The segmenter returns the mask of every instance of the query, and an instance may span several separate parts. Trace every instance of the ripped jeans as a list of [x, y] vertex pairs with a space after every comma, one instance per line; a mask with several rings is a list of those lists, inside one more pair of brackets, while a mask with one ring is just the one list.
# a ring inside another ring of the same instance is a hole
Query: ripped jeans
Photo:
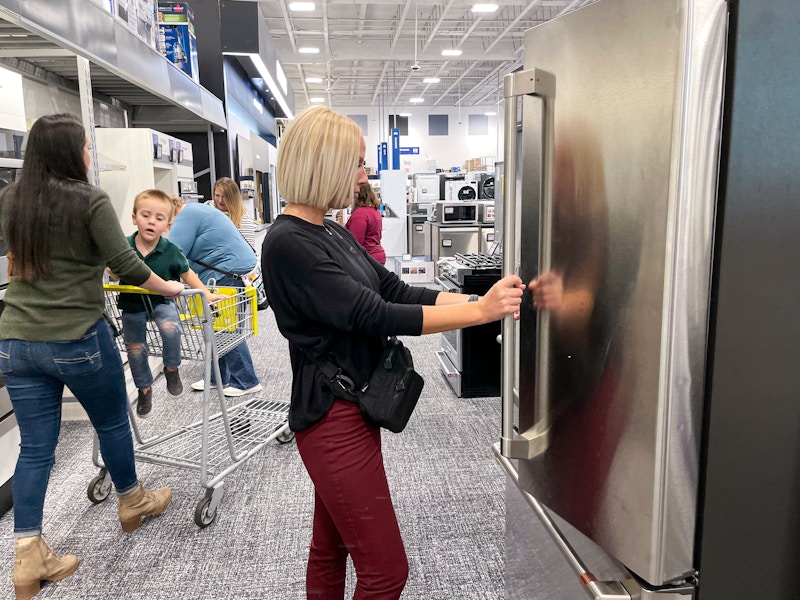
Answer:
[[147, 323], [151, 318], [160, 332], [164, 367], [177, 368], [181, 363], [181, 349], [180, 345], [181, 331], [179, 318], [175, 302], [168, 302], [150, 307], [147, 311], [137, 312], [124, 311], [122, 315], [123, 338], [126, 345], [130, 369], [137, 389], [149, 388], [153, 382], [153, 377], [148, 363], [147, 336]]

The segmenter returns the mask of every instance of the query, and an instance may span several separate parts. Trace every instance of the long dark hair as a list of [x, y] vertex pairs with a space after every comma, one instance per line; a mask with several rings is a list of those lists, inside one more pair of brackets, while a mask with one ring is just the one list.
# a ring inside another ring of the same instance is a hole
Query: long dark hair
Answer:
[[52, 225], [60, 225], [67, 230], [74, 230], [87, 213], [90, 188], [83, 150], [86, 139], [85, 131], [79, 119], [72, 114], [57, 114], [40, 117], [33, 125], [29, 133], [21, 178], [14, 186], [13, 199], [7, 209], [7, 241], [14, 258], [14, 277], [30, 280], [52, 276], [50, 238]]
[[381, 204], [370, 183], [366, 183], [360, 185], [358, 196], [353, 200], [352, 207], [353, 211], [358, 208], [366, 206], [376, 208], [374, 209], [379, 209]]

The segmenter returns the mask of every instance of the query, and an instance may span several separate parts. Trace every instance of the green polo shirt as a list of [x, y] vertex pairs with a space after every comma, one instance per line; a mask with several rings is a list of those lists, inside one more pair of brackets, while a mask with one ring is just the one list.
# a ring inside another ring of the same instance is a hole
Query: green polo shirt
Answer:
[[[181, 275], [189, 271], [189, 263], [179, 247], [162, 236], [157, 245], [147, 256], [143, 256], [136, 247], [135, 240], [138, 233], [134, 233], [126, 239], [137, 254], [153, 272], [165, 280], [180, 281]], [[148, 306], [166, 303], [171, 301], [159, 295], [147, 295], [150, 304], [144, 302], [141, 294], [120, 294], [118, 301], [118, 308], [123, 311], [132, 312], [144, 312]], [[124, 285], [124, 281], [119, 282]]]

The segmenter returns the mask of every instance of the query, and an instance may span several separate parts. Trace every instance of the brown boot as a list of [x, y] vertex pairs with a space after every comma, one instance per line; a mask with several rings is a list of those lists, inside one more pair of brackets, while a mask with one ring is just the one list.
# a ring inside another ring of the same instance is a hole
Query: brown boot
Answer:
[[128, 532], [134, 531], [141, 525], [143, 517], [161, 515], [172, 500], [172, 490], [166, 487], [151, 491], [144, 489], [140, 482], [134, 490], [124, 495], [118, 496], [118, 513], [123, 531]]
[[39, 593], [42, 580], [55, 581], [61, 581], [74, 573], [79, 565], [79, 561], [77, 557], [71, 554], [60, 557], [54, 553], [41, 536], [18, 539], [15, 546], [16, 558], [13, 573], [13, 582], [17, 600], [27, 600]]

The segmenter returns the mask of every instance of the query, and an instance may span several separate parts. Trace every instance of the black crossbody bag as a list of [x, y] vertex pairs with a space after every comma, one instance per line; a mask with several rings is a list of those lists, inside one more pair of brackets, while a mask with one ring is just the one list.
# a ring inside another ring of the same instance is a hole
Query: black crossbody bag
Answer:
[[329, 360], [319, 361], [306, 349], [301, 347], [301, 351], [308, 356], [326, 377], [333, 389], [334, 395], [341, 396], [358, 404], [364, 417], [372, 424], [396, 433], [401, 432], [407, 424], [416, 406], [424, 385], [424, 380], [414, 369], [411, 353], [397, 337], [390, 337], [386, 341], [378, 364], [367, 383], [359, 387], [342, 369]]

